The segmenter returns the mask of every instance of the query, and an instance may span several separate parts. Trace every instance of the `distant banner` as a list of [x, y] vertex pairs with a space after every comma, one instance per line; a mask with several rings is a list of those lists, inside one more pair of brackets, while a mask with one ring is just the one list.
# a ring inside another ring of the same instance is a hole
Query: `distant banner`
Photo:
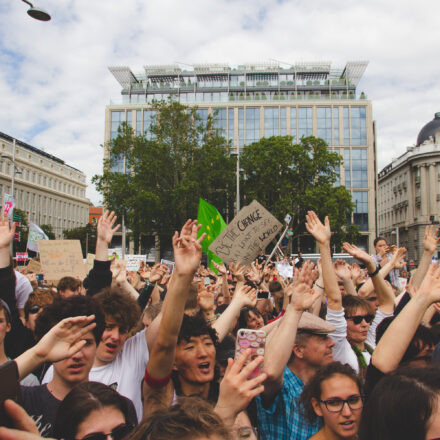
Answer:
[[142, 255], [126, 254], [125, 256], [126, 266], [126, 270], [131, 271], [138, 271], [140, 266], [141, 261], [147, 262], [146, 261], [146, 255]]
[[31, 250], [34, 252], [39, 252], [38, 245], [38, 241], [41, 240], [49, 240], [49, 238], [39, 226], [32, 222], [30, 222], [29, 227], [29, 231], [27, 245], [27, 249]]
[[13, 195], [7, 194], [5, 194], [4, 197], [4, 205], [3, 210], [4, 208], [4, 213], [7, 214], [8, 218], [11, 220], [12, 220], [14, 208], [15, 208], [15, 201]]
[[240, 262], [248, 266], [256, 258], [261, 250], [265, 250], [268, 244], [272, 241], [275, 236], [281, 232], [282, 224], [268, 211], [259, 203], [255, 199], [252, 203], [242, 209], [210, 246], [209, 249], [217, 255], [221, 259], [229, 264]]

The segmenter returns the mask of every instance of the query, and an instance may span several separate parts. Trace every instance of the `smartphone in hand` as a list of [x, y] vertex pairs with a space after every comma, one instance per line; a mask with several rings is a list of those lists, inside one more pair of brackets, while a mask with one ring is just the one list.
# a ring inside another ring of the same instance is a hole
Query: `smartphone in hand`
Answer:
[[[235, 359], [243, 355], [243, 354], [247, 349], [251, 349], [252, 351], [251, 355], [247, 361], [245, 365], [249, 364], [254, 359], [259, 356], [264, 356], [265, 350], [266, 339], [266, 335], [265, 331], [261, 330], [245, 329], [239, 329], [237, 333], [236, 345], [235, 354]], [[257, 376], [262, 373], [263, 363], [261, 363], [251, 374], [248, 378], [253, 378]]]

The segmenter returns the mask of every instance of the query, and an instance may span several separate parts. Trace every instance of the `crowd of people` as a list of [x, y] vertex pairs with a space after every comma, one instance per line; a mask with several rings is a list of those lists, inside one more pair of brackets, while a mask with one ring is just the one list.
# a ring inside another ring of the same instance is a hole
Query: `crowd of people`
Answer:
[[291, 266], [292, 277], [285, 277], [262, 252], [250, 266], [215, 264], [213, 270], [202, 263], [200, 224], [190, 220], [172, 238], [175, 266], [141, 263], [138, 271], [127, 271], [123, 261], [109, 257], [108, 247], [117, 228], [115, 214], [106, 212], [98, 222], [94, 265], [84, 280], [68, 277], [61, 279], [56, 288], [39, 283], [34, 274], [23, 275], [11, 265], [10, 246], [15, 230], [4, 216], [0, 226], [0, 389], [17, 388], [13, 397], [2, 391], [0, 440], [50, 438], [71, 440], [186, 439], [391, 440], [434, 440], [440, 438], [440, 354], [440, 266], [431, 263], [439, 241], [438, 232], [428, 225], [423, 241], [423, 255], [411, 276], [406, 272], [405, 249], [388, 245], [381, 236], [375, 240], [376, 255], [370, 255], [351, 243], [343, 243], [344, 250], [354, 258], [350, 262], [332, 259], [330, 244], [332, 234], [328, 217], [322, 222], [313, 211], [308, 212], [304, 224], [316, 241], [321, 258], [314, 263], [300, 255], [278, 263]]

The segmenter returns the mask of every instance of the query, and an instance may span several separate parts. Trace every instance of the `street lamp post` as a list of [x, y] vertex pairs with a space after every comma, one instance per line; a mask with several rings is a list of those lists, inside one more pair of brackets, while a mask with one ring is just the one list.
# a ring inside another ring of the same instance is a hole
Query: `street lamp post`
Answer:
[[239, 146], [237, 142], [237, 148], [236, 152], [237, 156], [236, 181], [236, 213], [237, 215], [240, 210], [240, 157]]
[[37, 20], [42, 21], [47, 21], [51, 20], [51, 16], [43, 9], [38, 7], [34, 7], [34, 6], [30, 1], [26, 0], [22, 0], [22, 1], [30, 6], [30, 7], [27, 12], [29, 16]]
[[396, 235], [396, 246], [399, 247], [399, 227], [395, 227], [397, 228], [391, 232], [392, 235]]

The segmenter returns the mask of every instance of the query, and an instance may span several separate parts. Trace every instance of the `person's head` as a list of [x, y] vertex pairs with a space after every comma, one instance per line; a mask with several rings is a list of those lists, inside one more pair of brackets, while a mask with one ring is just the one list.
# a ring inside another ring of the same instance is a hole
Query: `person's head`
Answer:
[[9, 308], [6, 303], [2, 300], [0, 300], [0, 346], [2, 346], [7, 333], [9, 332], [11, 328], [10, 319], [10, 312]]
[[253, 307], [245, 307], [241, 309], [238, 321], [238, 328], [259, 329], [264, 326], [264, 321], [263, 317], [257, 308]]
[[436, 367], [428, 368], [410, 368], [400, 369], [384, 377], [375, 387], [365, 404], [359, 430], [359, 440], [399, 440], [403, 439], [420, 440], [432, 440], [440, 438], [440, 369]]
[[385, 238], [378, 236], [380, 237], [376, 237], [373, 243], [376, 253], [379, 254], [384, 251], [387, 246], [387, 242]]
[[54, 380], [61, 382], [66, 386], [74, 387], [77, 384], [88, 380], [89, 373], [95, 359], [97, 345], [101, 339], [105, 325], [104, 316], [99, 303], [93, 298], [82, 296], [76, 296], [66, 299], [57, 299], [52, 304], [46, 305], [36, 321], [35, 330], [34, 334], [37, 340], [41, 339], [51, 328], [62, 320], [69, 317], [96, 315], [94, 320], [96, 326], [82, 338], [87, 342], [76, 354], [64, 360], [53, 363], [54, 371]]
[[333, 433], [336, 439], [352, 438], [356, 435], [361, 417], [363, 403], [362, 400], [362, 386], [360, 378], [350, 366], [342, 364], [338, 362], [333, 362], [320, 368], [305, 387], [301, 396], [301, 400], [305, 410], [306, 416], [310, 423], [315, 423], [318, 417], [322, 417], [326, 429]]
[[218, 338], [216, 332], [205, 320], [200, 314], [193, 316], [184, 315], [178, 338], [176, 350], [175, 361], [173, 369], [177, 375], [179, 380], [198, 385], [205, 384], [213, 380], [216, 354], [216, 346], [218, 343]]
[[54, 301], [55, 297], [50, 289], [39, 288], [34, 290], [29, 296], [24, 306], [25, 321], [25, 325], [29, 330], [34, 331], [35, 329], [35, 323], [37, 318], [42, 311], [44, 306], [50, 304]]
[[97, 362], [102, 365], [110, 362], [114, 360], [121, 350], [129, 335], [130, 330], [135, 326], [140, 316], [140, 309], [137, 301], [128, 295], [109, 289], [105, 289], [93, 297], [101, 306], [105, 315], [105, 329], [103, 333], [101, 342], [98, 347], [97, 354]]
[[342, 302], [345, 312], [345, 318], [347, 322], [347, 339], [352, 344], [363, 344], [367, 338], [369, 328], [371, 323], [374, 318], [374, 314], [373, 309], [369, 301], [354, 295], [345, 295], [342, 300]]
[[271, 299], [260, 298], [258, 300], [257, 298], [256, 308], [262, 316], [266, 316], [270, 314], [272, 310], [272, 304], [270, 300]]
[[[435, 339], [432, 330], [422, 325], [419, 325], [411, 341], [404, 354], [400, 363], [401, 366], [422, 367], [427, 367], [431, 365], [432, 358], [432, 354], [435, 344]], [[376, 343], [378, 343], [383, 335], [395, 318], [396, 317], [387, 317], [379, 324], [376, 330]]]
[[148, 305], [144, 310], [142, 314], [142, 322], [145, 328], [149, 328], [148, 327], [159, 314], [162, 308], [162, 302], [157, 302], [159, 303]]
[[366, 300], [370, 303], [372, 310], [374, 314], [376, 313], [379, 306], [379, 303], [376, 292], [373, 290], [369, 295], [365, 297], [365, 301]]
[[224, 304], [225, 302], [224, 295], [221, 293], [220, 293], [216, 296], [215, 301], [217, 307]]
[[66, 439], [64, 440], [82, 439], [93, 434], [100, 433], [108, 434], [112, 432], [121, 434], [117, 439], [122, 439], [133, 427], [129, 425], [129, 411], [128, 400], [123, 397], [116, 391], [110, 387], [98, 382], [85, 382], [72, 389], [63, 400], [58, 409], [54, 426], [54, 437]]
[[61, 278], [57, 286], [58, 292], [61, 297], [66, 298], [73, 296], [81, 295], [82, 282], [78, 279], [70, 276], [65, 277]]
[[142, 421], [130, 436], [130, 440], [167, 440], [171, 439], [188, 440], [231, 440], [232, 438], [227, 428], [220, 417], [215, 413], [212, 406], [208, 403], [197, 397], [187, 397], [185, 398], [180, 398], [178, 403], [168, 408], [156, 411]]

